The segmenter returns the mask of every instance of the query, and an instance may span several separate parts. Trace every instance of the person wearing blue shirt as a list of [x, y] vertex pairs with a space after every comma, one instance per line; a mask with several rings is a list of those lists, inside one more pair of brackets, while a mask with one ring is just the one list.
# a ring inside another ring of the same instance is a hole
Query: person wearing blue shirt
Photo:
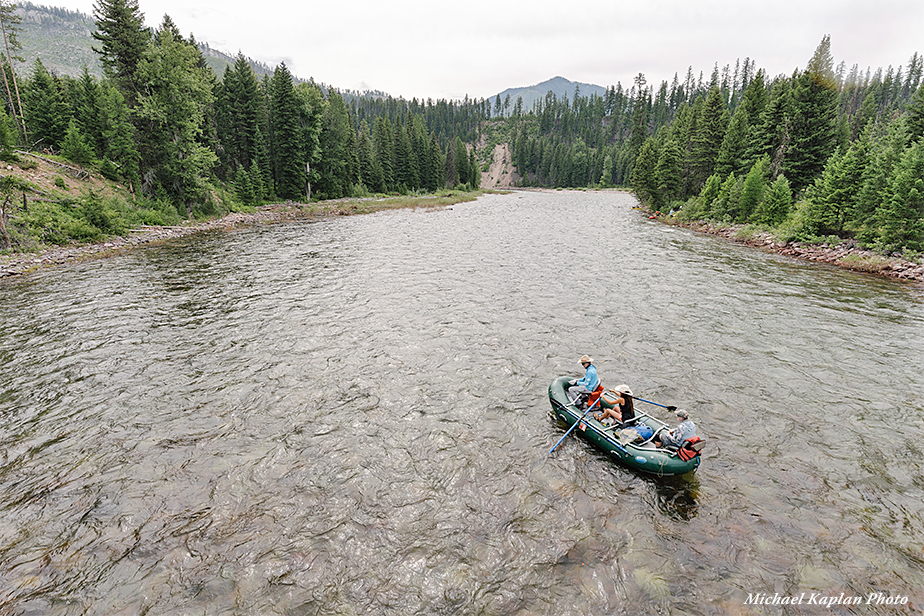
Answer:
[[657, 446], [662, 446], [671, 449], [676, 449], [680, 447], [684, 441], [696, 435], [696, 429], [695, 425], [689, 418], [688, 412], [682, 409], [678, 409], [675, 414], [681, 422], [678, 427], [663, 436], [659, 435], [655, 437], [654, 441]]
[[570, 400], [575, 404], [581, 398], [586, 399], [599, 386], [599, 380], [596, 367], [593, 364], [592, 358], [587, 355], [583, 355], [580, 359], [580, 362], [585, 369], [585, 376], [579, 380], [572, 380], [569, 384], [568, 395]]

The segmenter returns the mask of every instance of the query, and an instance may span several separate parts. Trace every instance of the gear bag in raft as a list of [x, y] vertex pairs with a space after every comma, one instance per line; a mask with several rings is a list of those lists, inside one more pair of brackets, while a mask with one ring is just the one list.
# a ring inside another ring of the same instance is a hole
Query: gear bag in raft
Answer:
[[685, 440], [681, 447], [677, 451], [678, 457], [684, 461], [688, 461], [699, 455], [705, 444], [704, 440], [697, 436], [693, 436]]

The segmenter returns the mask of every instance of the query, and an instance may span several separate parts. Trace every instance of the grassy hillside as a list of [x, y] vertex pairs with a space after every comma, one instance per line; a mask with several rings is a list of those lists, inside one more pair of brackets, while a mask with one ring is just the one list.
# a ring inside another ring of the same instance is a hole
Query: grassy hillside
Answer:
[[179, 224], [183, 218], [173, 205], [137, 198], [129, 187], [108, 181], [92, 168], [78, 166], [59, 157], [21, 152], [4, 154], [3, 171], [0, 181], [0, 207], [3, 223], [0, 227], [0, 253], [41, 251], [50, 246], [99, 241], [108, 236], [117, 235], [144, 225], [164, 225]]

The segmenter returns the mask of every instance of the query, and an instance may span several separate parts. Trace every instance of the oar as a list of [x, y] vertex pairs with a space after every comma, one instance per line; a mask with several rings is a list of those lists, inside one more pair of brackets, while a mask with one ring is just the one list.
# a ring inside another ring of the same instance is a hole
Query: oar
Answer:
[[669, 405], [664, 405], [633, 396], [634, 399], [643, 402], [667, 409], [672, 412], [677, 410], [677, 407], [672, 405], [668, 406]]
[[[561, 439], [549, 450], [548, 454], [551, 454], [565, 439], [571, 432], [574, 428], [578, 426], [591, 411], [600, 401], [603, 397], [601, 395], [587, 410], [581, 418], [573, 424]], [[573, 402], [572, 404], [566, 406], [573, 406]]]

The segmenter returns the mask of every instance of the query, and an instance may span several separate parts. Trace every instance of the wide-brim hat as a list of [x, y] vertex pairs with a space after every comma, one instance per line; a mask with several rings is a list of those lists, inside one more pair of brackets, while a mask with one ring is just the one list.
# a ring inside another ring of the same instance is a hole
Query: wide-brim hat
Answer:
[[587, 363], [593, 363], [593, 359], [589, 356], [587, 355], [583, 355], [580, 359], [580, 363], [582, 364]]

